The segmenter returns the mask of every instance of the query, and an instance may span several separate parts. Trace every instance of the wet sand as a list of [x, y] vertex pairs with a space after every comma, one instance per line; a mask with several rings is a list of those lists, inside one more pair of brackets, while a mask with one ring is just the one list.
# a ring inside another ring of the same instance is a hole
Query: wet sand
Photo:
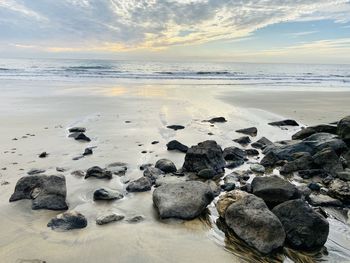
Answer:
[[[281, 108], [254, 104], [246, 93], [236, 87], [234, 95], [238, 102], [230, 97], [232, 86], [207, 86], [164, 84], [96, 82], [61, 82], [31, 81], [1, 81], [0, 118], [2, 125], [0, 132], [0, 182], [10, 182], [0, 186], [0, 262], [25, 262], [36, 259], [48, 262], [201, 262], [268, 262], [272, 260], [260, 258], [239, 247], [230, 248], [230, 244], [226, 244], [224, 234], [214, 225], [210, 226], [199, 219], [188, 222], [178, 221], [160, 221], [153, 207], [151, 192], [139, 193], [127, 193], [118, 175], [109, 181], [79, 178], [70, 174], [74, 170], [80, 169], [84, 170], [95, 165], [104, 166], [113, 162], [126, 162], [128, 166], [127, 177], [135, 179], [143, 175], [138, 166], [145, 163], [153, 163], [161, 158], [169, 158], [180, 168], [185, 155], [177, 152], [167, 152], [165, 144], [174, 138], [189, 146], [208, 139], [214, 139], [223, 147], [234, 145], [232, 140], [240, 136], [235, 130], [255, 125], [259, 128], [258, 138], [263, 135], [273, 140], [289, 139], [296, 129], [283, 130], [267, 125], [268, 121], [279, 120], [283, 114], [287, 117], [298, 116], [288, 114]], [[57, 174], [56, 167], [64, 167], [67, 184], [67, 199], [70, 208], [83, 213], [88, 219], [88, 228], [63, 233], [53, 231], [46, 227], [47, 221], [60, 212], [31, 210], [29, 201], [7, 202], [17, 181], [31, 168], [45, 169], [47, 174]], [[326, 245], [330, 253], [322, 259], [340, 263], [350, 256], [349, 227], [337, 221], [331, 224], [330, 238]], [[94, 219], [106, 210], [124, 214], [127, 218], [137, 215], [145, 216], [143, 223], [131, 224], [124, 221], [104, 226], [97, 226]], [[107, 186], [125, 193], [125, 199], [107, 203], [95, 203], [92, 198], [92, 192], [100, 186]], [[89, 143], [79, 143], [67, 137], [67, 127], [82, 126], [87, 128], [86, 134], [93, 140]], [[301, 100], [296, 106], [302, 116], [310, 116], [301, 121], [307, 123], [320, 121], [311, 119], [308, 100]], [[350, 113], [350, 108], [344, 106], [331, 115], [324, 114], [330, 121]], [[82, 153], [87, 146], [97, 146], [93, 155], [76, 161], [71, 159]], [[217, 116], [225, 116], [229, 122], [212, 126], [202, 121]], [[175, 131], [165, 128], [172, 124], [180, 124], [186, 126], [185, 130]], [[215, 222], [215, 209], [211, 204], [211, 224]], [[38, 154], [44, 151], [50, 153], [47, 158], [39, 159]], [[311, 262], [314, 258], [306, 257], [306, 262]], [[291, 261], [281, 255], [280, 260]], [[301, 94], [295, 93], [295, 102]], [[160, 143], [155, 145], [150, 143], [156, 140]], [[344, 99], [345, 95], [339, 94], [339, 98]], [[323, 103], [333, 104], [332, 100]]]

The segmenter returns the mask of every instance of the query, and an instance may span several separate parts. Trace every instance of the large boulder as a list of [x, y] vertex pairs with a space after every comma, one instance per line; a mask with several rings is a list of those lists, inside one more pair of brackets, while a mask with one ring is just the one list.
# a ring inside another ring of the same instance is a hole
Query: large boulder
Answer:
[[343, 167], [341, 162], [338, 156], [335, 151], [331, 148], [325, 148], [314, 155], [313, 157], [315, 164], [316, 164], [327, 172], [333, 175], [343, 171]]
[[177, 183], [171, 184], [166, 184], [162, 185], [156, 189], [153, 193], [153, 202], [155, 206], [159, 213], [160, 218], [164, 219], [169, 218], [175, 218], [187, 220], [193, 219], [197, 217], [205, 210], [207, 206], [214, 198], [214, 194], [208, 184], [196, 181], [188, 181], [186, 182]]
[[318, 125], [316, 126], [307, 127], [303, 129], [302, 129], [291, 137], [294, 140], [301, 140], [306, 138], [316, 133], [324, 133], [337, 134], [337, 127], [332, 125]]
[[151, 190], [152, 185], [152, 181], [150, 178], [143, 176], [144, 177], [140, 177], [140, 178], [129, 183], [126, 189], [130, 192], [142, 192]]
[[216, 174], [223, 172], [225, 165], [225, 161], [223, 157], [223, 152], [220, 146], [214, 141], [209, 140], [199, 143], [198, 145], [190, 147], [186, 154], [185, 159], [183, 166], [183, 170], [190, 172], [195, 172], [197, 173], [204, 169], [210, 169], [214, 170]]
[[311, 205], [316, 206], [334, 206], [339, 207], [337, 206], [342, 206], [342, 202], [327, 195], [319, 194], [320, 195], [313, 194], [309, 194], [311, 195], [307, 196], [307, 200]]
[[54, 230], [69, 230], [85, 228], [87, 225], [87, 220], [84, 215], [78, 212], [74, 211], [69, 211], [58, 215], [50, 220], [47, 226]]
[[340, 137], [349, 145], [350, 145], [350, 116], [347, 116], [338, 122], [337, 128], [337, 132]]
[[329, 189], [329, 195], [334, 198], [338, 199], [345, 203], [350, 203], [350, 182], [346, 182], [342, 180], [338, 179], [334, 179], [330, 184]]
[[254, 148], [263, 149], [267, 147], [268, 146], [272, 146], [273, 144], [273, 142], [272, 142], [268, 139], [265, 137], [263, 137], [261, 138], [255, 142], [250, 145]]
[[299, 192], [295, 186], [289, 182], [277, 176], [269, 176], [267, 177], [255, 177], [253, 180], [251, 185], [253, 194], [261, 198], [270, 206], [274, 206], [289, 200], [298, 198], [300, 196]]
[[302, 170], [306, 170], [314, 168], [314, 161], [310, 153], [306, 152], [299, 152], [301, 153], [296, 153], [292, 155], [292, 161], [288, 162], [282, 167], [281, 166], [280, 173], [283, 174], [288, 174], [297, 171]]
[[316, 212], [304, 201], [300, 199], [296, 199], [285, 202], [273, 208], [272, 212], [277, 216], [282, 223], [286, 233], [286, 241], [293, 249], [312, 250], [320, 248], [326, 243], [329, 232], [329, 223], [323, 216]]
[[29, 175], [21, 178], [17, 183], [15, 187], [15, 190], [11, 197], [9, 201], [11, 202], [23, 199], [32, 199], [32, 209], [65, 210], [69, 208], [66, 202], [66, 181], [64, 175], [53, 175], [49, 176], [45, 175]]
[[249, 194], [247, 193], [239, 190], [235, 190], [225, 193], [225, 194], [220, 196], [218, 202], [216, 203], [216, 207], [220, 217], [225, 218], [225, 214], [227, 209], [231, 204], [236, 202], [241, 199], [245, 196]]
[[173, 173], [177, 171], [177, 169], [174, 163], [171, 161], [167, 159], [161, 159], [156, 162], [155, 167], [159, 169], [165, 173]]
[[278, 218], [270, 211], [262, 199], [250, 194], [246, 194], [237, 201], [232, 203], [225, 211], [225, 221], [229, 228], [234, 231], [237, 236], [243, 240], [249, 245], [253, 247], [262, 253], [267, 254], [276, 249], [283, 246], [285, 239], [285, 233], [282, 225]]

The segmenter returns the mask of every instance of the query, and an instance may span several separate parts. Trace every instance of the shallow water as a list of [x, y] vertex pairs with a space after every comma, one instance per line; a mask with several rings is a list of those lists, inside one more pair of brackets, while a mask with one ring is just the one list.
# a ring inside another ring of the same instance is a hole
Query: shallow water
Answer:
[[[318, 261], [337, 262], [346, 262], [350, 260], [350, 227], [342, 222], [347, 218], [330, 218], [330, 235], [324, 251], [310, 255], [286, 249], [272, 257], [263, 257], [232, 236], [226, 236], [217, 224], [217, 214], [213, 204], [209, 205], [209, 216], [187, 222], [175, 220], [160, 221], [153, 207], [151, 192], [139, 193], [127, 193], [124, 185], [116, 175], [111, 181], [79, 178], [69, 173], [75, 169], [86, 169], [94, 165], [104, 166], [117, 161], [128, 163], [127, 177], [135, 179], [143, 175], [138, 166], [144, 163], [152, 163], [161, 158], [170, 158], [179, 167], [183, 164], [184, 154], [166, 151], [165, 145], [169, 140], [176, 139], [190, 146], [206, 139], [214, 139], [223, 147], [234, 145], [232, 139], [241, 136], [233, 131], [239, 128], [257, 126], [259, 130], [258, 138], [263, 135], [273, 140], [288, 139], [296, 129], [284, 130], [266, 125], [269, 121], [278, 120], [280, 116], [261, 110], [241, 108], [218, 100], [220, 92], [230, 92], [229, 86], [216, 89], [211, 86], [200, 86], [200, 93], [197, 85], [171, 85], [100, 82], [88, 83], [33, 81], [1, 81], [0, 118], [2, 125], [0, 136], [0, 170], [0, 181], [7, 181], [11, 184], [0, 186], [0, 262], [26, 262], [23, 260], [45, 260], [49, 262], [210, 262], [314, 262]], [[50, 211], [34, 211], [30, 209], [30, 201], [26, 200], [13, 203], [8, 202], [17, 180], [31, 168], [42, 168], [47, 170], [46, 174], [56, 174], [56, 167], [63, 167], [67, 169], [66, 175], [69, 207], [83, 213], [88, 219], [88, 228], [67, 232], [56, 232], [46, 227], [47, 222], [59, 212]], [[126, 219], [136, 215], [144, 216], [145, 220], [134, 225], [124, 221], [102, 226], [95, 225], [95, 217], [106, 211], [114, 211], [125, 215]], [[93, 202], [92, 192], [101, 185], [122, 191], [125, 195], [124, 199], [112, 202]], [[66, 128], [77, 125], [87, 128], [87, 135], [92, 138], [91, 143], [79, 143], [67, 137]], [[212, 126], [201, 121], [216, 116], [225, 116], [229, 122]], [[93, 155], [76, 161], [71, 159], [82, 153], [86, 146], [97, 146]], [[165, 127], [171, 124], [182, 124], [187, 128], [176, 132]], [[44, 150], [50, 155], [42, 160], [36, 156]], [[158, 140], [160, 144], [152, 145], [153, 140]], [[22, 138], [26, 133], [35, 135]], [[209, 136], [209, 131], [215, 135]]]

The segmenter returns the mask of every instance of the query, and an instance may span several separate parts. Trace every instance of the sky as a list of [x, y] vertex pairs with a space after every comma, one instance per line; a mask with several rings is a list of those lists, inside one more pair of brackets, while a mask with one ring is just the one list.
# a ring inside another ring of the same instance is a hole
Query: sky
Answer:
[[315, 63], [343, 63], [350, 64], [350, 0], [0, 0], [0, 57], [53, 58], [76, 58], [148, 60], [225, 61], [238, 62]]

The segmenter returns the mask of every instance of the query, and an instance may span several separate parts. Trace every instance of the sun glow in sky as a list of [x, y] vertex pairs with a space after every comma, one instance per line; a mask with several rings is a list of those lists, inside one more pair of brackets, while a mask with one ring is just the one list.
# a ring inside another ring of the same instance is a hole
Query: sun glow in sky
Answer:
[[213, 60], [255, 62], [349, 63], [350, 63], [350, 1], [344, 0], [175, 0], [0, 0], [0, 57], [41, 57], [136, 59], [172, 60]]

